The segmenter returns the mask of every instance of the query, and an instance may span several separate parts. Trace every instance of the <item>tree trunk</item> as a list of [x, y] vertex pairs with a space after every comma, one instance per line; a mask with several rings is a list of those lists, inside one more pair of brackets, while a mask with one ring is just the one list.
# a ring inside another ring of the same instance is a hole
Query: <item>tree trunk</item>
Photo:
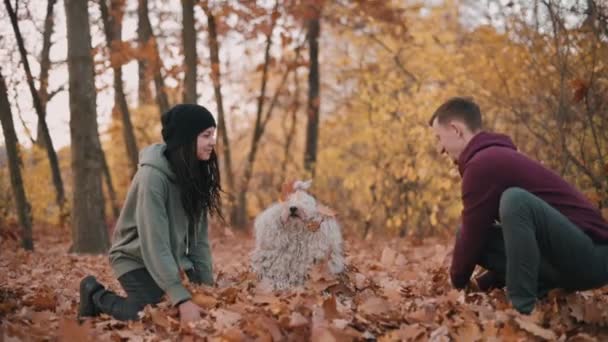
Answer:
[[258, 101], [257, 111], [253, 135], [249, 152], [243, 173], [243, 182], [241, 186], [238, 198], [238, 213], [236, 216], [236, 226], [244, 228], [247, 223], [247, 193], [249, 190], [249, 183], [253, 174], [253, 169], [260, 141], [263, 135], [267, 124], [278, 101], [278, 97], [282, 92], [292, 67], [287, 67], [275, 91], [269, 106], [264, 116], [264, 105], [266, 97], [266, 86], [268, 82], [268, 69], [270, 66], [270, 48], [272, 45], [272, 36], [278, 16], [279, 1], [276, 1], [271, 18], [270, 30], [266, 39], [266, 49], [264, 55], [264, 65], [262, 75], [260, 94]]
[[78, 253], [104, 253], [109, 246], [109, 240], [104, 218], [104, 201], [102, 189], [102, 178], [103, 165], [98, 131], [96, 107], [96, 91], [94, 81], [94, 71], [91, 50], [91, 39], [88, 10], [88, 5], [87, 1], [71, 0], [64, 0], [67, 29], [69, 85], [71, 146], [73, 182], [73, 201], [72, 222], [73, 242], [72, 251]]
[[[245, 168], [243, 172], [243, 178], [237, 199], [237, 212], [235, 216], [234, 226], [241, 229], [245, 228], [247, 224], [247, 193], [249, 190], [249, 183], [253, 174], [253, 165], [258, 148], [258, 144], [263, 133], [262, 124], [263, 120], [262, 117], [264, 109], [264, 103], [266, 99], [266, 86], [268, 82], [268, 69], [270, 66], [270, 48], [272, 45], [272, 35], [276, 21], [276, 17], [273, 12], [272, 21], [269, 33], [266, 37], [266, 48], [264, 52], [264, 63], [262, 71], [262, 78], [260, 86], [260, 94], [258, 97], [258, 102], [255, 120], [255, 126], [253, 129], [253, 135], [251, 139], [251, 143], [245, 164]], [[276, 12], [278, 7], [278, 1], [273, 11]]]
[[[42, 108], [45, 110], [43, 112], [46, 117], [46, 107], [49, 100], [48, 87], [48, 82], [50, 67], [51, 66], [50, 59], [51, 37], [53, 32], [54, 18], [53, 10], [56, 0], [48, 0], [43, 33], [43, 43], [40, 58], [40, 70], [39, 83], [40, 81], [38, 92]], [[44, 135], [42, 121], [39, 121], [37, 127], [37, 133], [36, 142], [39, 146], [44, 147], [44, 139], [42, 138]]]
[[315, 8], [315, 16], [308, 21], [308, 32], [307, 37], [309, 49], [308, 105], [307, 104], [308, 119], [306, 135], [306, 142], [305, 149], [304, 164], [306, 171], [310, 173], [311, 177], [314, 177], [316, 159], [317, 155], [318, 132], [319, 128], [320, 86], [319, 63], [318, 58], [318, 41], [320, 33], [320, 10]]
[[22, 36], [18, 24], [17, 16], [10, 3], [10, 0], [5, 0], [5, 5], [10, 18], [17, 42], [27, 79], [27, 81], [32, 97], [33, 103], [39, 122], [42, 126], [42, 131], [51, 170], [53, 182], [56, 192], [56, 201], [63, 218], [65, 194], [57, 156], [55, 151], [53, 145], [45, 119], [45, 112], [34, 84], [34, 80], [32, 74], [29, 64]]
[[232, 168], [231, 152], [228, 131], [226, 126], [223, 102], [223, 98], [221, 90], [221, 73], [219, 55], [219, 47], [215, 20], [214, 16], [207, 6], [202, 6], [208, 20], [208, 25], [209, 43], [211, 66], [211, 74], [217, 107], [218, 125], [218, 130], [221, 137], [217, 145], [218, 152], [223, 155], [224, 173], [227, 186], [227, 192], [229, 195], [229, 203], [231, 210], [231, 222], [235, 222], [237, 214], [236, 205], [234, 198], [234, 193], [235, 189], [234, 182], [234, 176]]
[[197, 103], [197, 98], [196, 86], [197, 82], [197, 61], [196, 38], [196, 34], [194, 16], [194, 0], [182, 0], [183, 30], [182, 35], [184, 54], [184, 88], [183, 99], [184, 103]]
[[161, 115], [169, 110], [169, 103], [167, 95], [165, 91], [164, 81], [161, 74], [161, 69], [162, 63], [159, 52], [157, 43], [153, 33], [148, 14], [148, 4], [147, 0], [139, 0], [139, 9], [142, 13], [140, 17], [140, 27], [142, 30], [142, 37], [148, 37], [148, 40], [143, 43], [147, 46], [150, 45], [150, 51], [152, 54], [151, 58], [147, 56], [149, 64], [148, 65], [153, 73], [153, 77], [156, 91], [156, 101], [160, 111]]
[[10, 105], [8, 99], [7, 87], [0, 68], [0, 122], [2, 126], [8, 160], [9, 169], [13, 194], [16, 204], [19, 222], [22, 228], [22, 244], [23, 248], [30, 251], [34, 249], [32, 233], [32, 224], [31, 207], [28, 201], [25, 193], [21, 171], [22, 162], [19, 152], [19, 145], [14, 126]]
[[121, 114], [123, 135], [128, 159], [131, 170], [131, 177], [136, 173], [138, 162], [138, 149], [133, 127], [131, 120], [130, 113], [123, 87], [122, 72], [122, 65], [112, 59], [113, 55], [118, 52], [121, 40], [122, 16], [124, 13], [124, 1], [118, 0], [111, 0], [109, 10], [105, 0], [100, 0], [100, 7], [106, 40], [110, 52], [110, 56], [114, 79], [114, 109], [119, 110]]
[[99, 153], [100, 153], [103, 173], [103, 177], [105, 181], [106, 187], [110, 201], [114, 218], [118, 218], [120, 211], [115, 190], [113, 186], [112, 178], [109, 167], [107, 163], [103, 149], [101, 149]]
[[300, 95], [300, 88], [298, 76], [297, 69], [294, 69], [293, 73], [294, 81], [294, 99], [292, 104], [292, 108], [290, 120], [290, 124], [289, 128], [286, 132], [285, 143], [283, 151], [283, 161], [281, 165], [281, 170], [279, 178], [281, 184], [286, 180], [287, 168], [289, 163], [292, 158], [290, 153], [292, 144], [296, 134], [297, 114], [300, 107], [300, 103], [299, 99]]
[[[149, 64], [146, 58], [140, 54], [138, 61], [138, 102], [140, 106], [152, 102], [152, 96], [150, 87], [151, 77], [150, 79], [151, 74]], [[138, 0], [138, 26], [137, 30], [138, 38], [138, 44], [140, 52], [146, 51], [145, 50], [146, 45], [150, 39], [151, 32], [147, 28], [145, 24], [148, 18], [148, 13], [147, 0]]]

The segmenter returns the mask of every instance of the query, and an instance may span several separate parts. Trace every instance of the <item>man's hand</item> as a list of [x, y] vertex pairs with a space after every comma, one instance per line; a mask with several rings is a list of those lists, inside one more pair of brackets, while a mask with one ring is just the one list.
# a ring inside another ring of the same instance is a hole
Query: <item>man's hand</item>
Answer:
[[187, 323], [199, 320], [201, 317], [202, 309], [196, 304], [190, 300], [188, 300], [178, 305], [179, 306], [180, 320], [182, 324], [187, 324]]

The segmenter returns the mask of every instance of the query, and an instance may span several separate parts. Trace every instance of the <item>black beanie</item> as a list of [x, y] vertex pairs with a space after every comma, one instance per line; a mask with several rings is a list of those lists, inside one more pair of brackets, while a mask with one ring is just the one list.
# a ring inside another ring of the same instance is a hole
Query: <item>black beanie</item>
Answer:
[[216, 127], [216, 123], [211, 113], [205, 107], [194, 104], [178, 104], [163, 114], [161, 118], [162, 128], [162, 137], [166, 144], [168, 151], [195, 140], [198, 135], [203, 131], [211, 127]]

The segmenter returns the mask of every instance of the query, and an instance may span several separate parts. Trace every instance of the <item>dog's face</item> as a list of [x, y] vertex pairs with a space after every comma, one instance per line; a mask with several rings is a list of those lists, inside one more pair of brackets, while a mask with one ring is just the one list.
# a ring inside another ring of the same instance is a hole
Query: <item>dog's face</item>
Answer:
[[309, 230], [314, 232], [318, 230], [323, 219], [328, 218], [334, 218], [336, 214], [333, 210], [317, 202], [316, 199], [307, 192], [311, 185], [311, 180], [307, 181], [300, 181], [286, 182], [283, 186], [281, 200], [281, 209], [280, 218], [282, 223], [291, 226], [300, 227], [304, 226]]
[[281, 212], [281, 221], [284, 223], [298, 223], [307, 222], [316, 215], [316, 200], [306, 191], [310, 188], [312, 180], [307, 181], [293, 181], [284, 183], [282, 191], [281, 200], [282, 205]]
[[316, 199], [303, 190], [297, 190], [294, 192], [290, 193], [284, 201], [281, 213], [282, 222], [294, 222], [298, 221], [302, 222], [306, 222], [317, 216], [318, 216]]

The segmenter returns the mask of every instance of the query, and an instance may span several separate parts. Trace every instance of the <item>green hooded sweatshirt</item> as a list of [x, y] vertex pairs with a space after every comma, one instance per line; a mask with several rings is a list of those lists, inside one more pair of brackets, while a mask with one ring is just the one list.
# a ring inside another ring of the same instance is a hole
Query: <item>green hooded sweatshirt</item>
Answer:
[[145, 267], [159, 287], [167, 294], [174, 305], [191, 298], [189, 291], [183, 286], [180, 276], [180, 270], [193, 270], [195, 279], [191, 280], [208, 284], [213, 284], [211, 252], [208, 239], [206, 213], [202, 215], [196, 231], [188, 235], [188, 219], [182, 204], [179, 188], [175, 182], [176, 177], [164, 155], [166, 144], [154, 144], [143, 149], [140, 154], [139, 168], [133, 179], [113, 235], [113, 244], [109, 252], [110, 263], [117, 278], [128, 272]]

